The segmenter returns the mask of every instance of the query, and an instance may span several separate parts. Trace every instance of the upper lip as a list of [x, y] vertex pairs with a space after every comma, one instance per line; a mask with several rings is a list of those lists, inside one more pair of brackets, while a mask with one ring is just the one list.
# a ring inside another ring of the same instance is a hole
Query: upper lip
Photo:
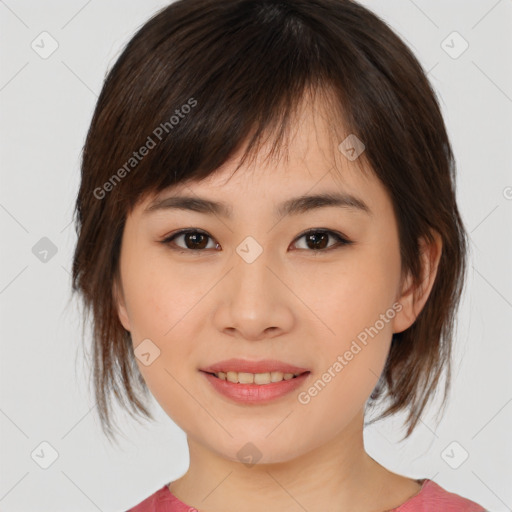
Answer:
[[277, 372], [299, 374], [310, 371], [307, 369], [276, 360], [268, 360], [252, 361], [236, 358], [226, 360], [220, 361], [212, 365], [199, 369], [202, 371], [212, 373], [224, 372], [231, 371], [235, 372], [258, 373]]

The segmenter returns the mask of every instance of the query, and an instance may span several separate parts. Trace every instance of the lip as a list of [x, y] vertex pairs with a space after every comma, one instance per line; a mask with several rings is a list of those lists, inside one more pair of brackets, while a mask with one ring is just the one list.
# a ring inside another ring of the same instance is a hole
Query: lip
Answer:
[[272, 401], [287, 395], [304, 384], [311, 374], [311, 372], [307, 372], [291, 379], [262, 385], [254, 384], [248, 384], [232, 383], [226, 380], [223, 380], [210, 373], [201, 370], [201, 372], [209, 382], [215, 391], [238, 404], [248, 404], [261, 405]]
[[296, 374], [310, 372], [309, 369], [296, 366], [281, 361], [268, 359], [257, 361], [252, 361], [236, 358], [220, 361], [212, 365], [200, 369], [201, 371], [209, 373], [227, 372], [228, 371], [252, 373], [254, 374], [259, 373], [276, 372], [291, 373]]

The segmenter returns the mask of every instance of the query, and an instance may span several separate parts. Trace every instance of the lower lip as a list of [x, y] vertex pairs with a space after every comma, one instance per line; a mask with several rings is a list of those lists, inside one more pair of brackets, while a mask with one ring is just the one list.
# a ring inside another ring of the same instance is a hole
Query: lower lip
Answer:
[[216, 391], [238, 403], [248, 403], [263, 404], [288, 394], [295, 390], [302, 385], [310, 374], [310, 372], [305, 373], [291, 379], [273, 383], [260, 385], [256, 384], [247, 384], [233, 383], [219, 378], [207, 372], [201, 371], [205, 376]]

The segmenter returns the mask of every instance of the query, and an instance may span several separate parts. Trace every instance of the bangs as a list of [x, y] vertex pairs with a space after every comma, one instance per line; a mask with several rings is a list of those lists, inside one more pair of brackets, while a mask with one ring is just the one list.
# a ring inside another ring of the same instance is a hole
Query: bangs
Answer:
[[[98, 187], [110, 182], [108, 194], [127, 213], [148, 194], [156, 193], [182, 182], [206, 178], [242, 148], [242, 157], [235, 170], [259, 154], [263, 144], [270, 144], [269, 157], [280, 159], [303, 104], [309, 104], [329, 127], [330, 143], [334, 149], [351, 133], [363, 138], [352, 110], [365, 101], [361, 96], [366, 88], [358, 77], [363, 77], [368, 63], [351, 44], [349, 39], [333, 53], [315, 24], [314, 13], [306, 17], [289, 6], [260, 2], [197, 2], [197, 11], [183, 24], [179, 23], [182, 4], [168, 6], [165, 19], [157, 13], [132, 39], [110, 73], [98, 102], [98, 114], [92, 125], [102, 125], [103, 141], [90, 140], [87, 146], [96, 147], [95, 155], [84, 154], [84, 164], [90, 168], [89, 159], [101, 154], [107, 159], [92, 165], [103, 169]], [[102, 119], [103, 104], [110, 106], [109, 118]], [[201, 4], [208, 7], [207, 16], [202, 14]], [[347, 83], [347, 89], [340, 87], [340, 83]]]

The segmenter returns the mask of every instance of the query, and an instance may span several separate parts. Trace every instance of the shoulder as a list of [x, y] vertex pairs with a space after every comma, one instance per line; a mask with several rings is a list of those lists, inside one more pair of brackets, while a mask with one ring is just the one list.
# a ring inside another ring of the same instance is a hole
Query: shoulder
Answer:
[[441, 510], [444, 512], [486, 512], [485, 508], [474, 502], [455, 493], [450, 492], [445, 489], [432, 480], [425, 479], [419, 492], [402, 505], [392, 511], [395, 512], [417, 512], [431, 510]]
[[166, 483], [161, 487], [161, 488], [133, 507], [127, 510], [126, 512], [181, 512], [184, 510], [188, 512], [189, 508], [185, 506], [183, 510], [184, 505], [171, 494]]

